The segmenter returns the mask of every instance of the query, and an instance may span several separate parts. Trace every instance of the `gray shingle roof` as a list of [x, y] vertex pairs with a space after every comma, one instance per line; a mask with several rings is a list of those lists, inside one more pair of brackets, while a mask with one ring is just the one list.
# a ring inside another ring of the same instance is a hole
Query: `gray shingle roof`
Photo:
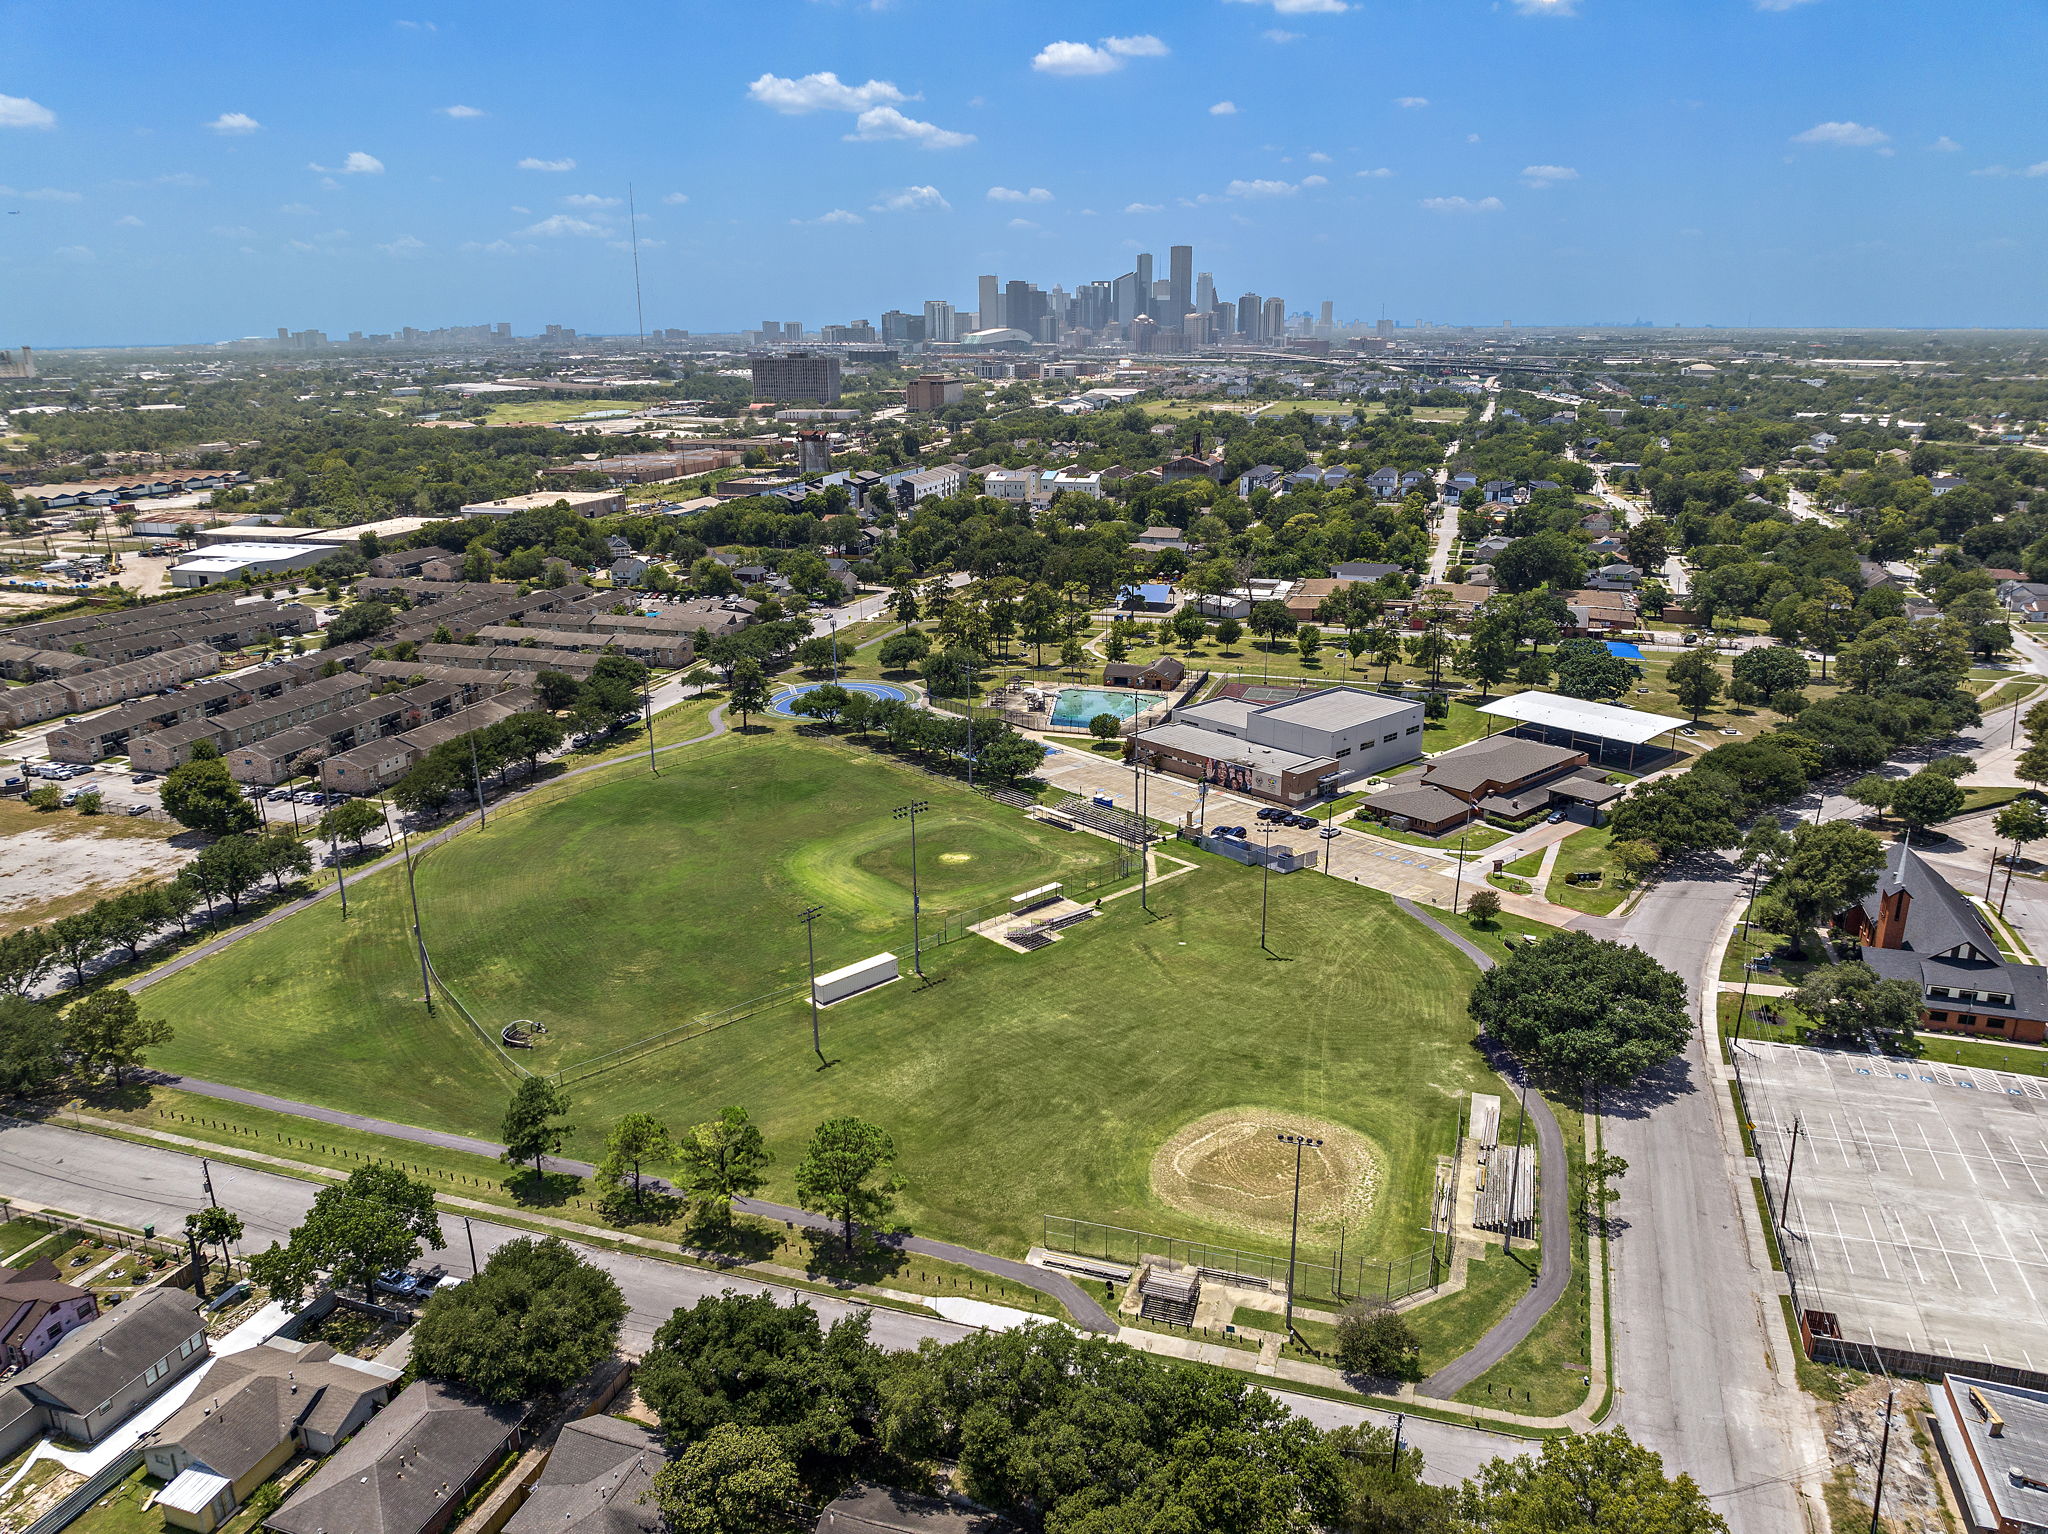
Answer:
[[124, 1388], [157, 1361], [176, 1352], [182, 1343], [203, 1329], [196, 1316], [199, 1299], [185, 1290], [149, 1289], [61, 1340], [51, 1351], [22, 1370], [12, 1381], [39, 1399], [74, 1412], [89, 1412]]
[[544, 1530], [568, 1534], [657, 1534], [663, 1523], [653, 1502], [641, 1500], [666, 1458], [658, 1435], [649, 1428], [613, 1417], [599, 1416], [572, 1422], [563, 1429], [527, 1501], [506, 1526], [503, 1534], [544, 1534]]
[[1430, 761], [1423, 770], [1426, 785], [1466, 796], [1476, 794], [1488, 783], [1513, 783], [1542, 771], [1560, 768], [1585, 753], [1508, 735], [1499, 735], [1465, 745]]
[[178, 1447], [218, 1475], [237, 1481], [304, 1425], [316, 1432], [337, 1433], [367, 1396], [392, 1388], [392, 1371], [374, 1373], [339, 1362], [330, 1348], [263, 1345], [214, 1360], [194, 1398], [142, 1440], [142, 1449]]

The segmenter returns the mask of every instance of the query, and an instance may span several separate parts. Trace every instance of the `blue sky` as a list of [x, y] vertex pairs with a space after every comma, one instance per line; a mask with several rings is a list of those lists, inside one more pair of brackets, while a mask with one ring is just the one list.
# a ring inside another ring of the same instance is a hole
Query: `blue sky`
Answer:
[[551, 321], [609, 333], [634, 327], [622, 201], [631, 182], [640, 208], [647, 324], [711, 331], [794, 317], [814, 326], [940, 297], [971, 305], [978, 272], [1072, 285], [1128, 270], [1134, 251], [1190, 242], [1224, 295], [1282, 293], [1293, 310], [1334, 298], [1340, 316], [1522, 324], [1650, 319], [1732, 325], [2048, 325], [2048, 118], [2038, 103], [2048, 10], [2030, 0], [1313, 0], [693, 0], [607, 11], [521, 1], [321, 5], [14, 2], [0, 5], [0, 187], [0, 311], [0, 345], [208, 341], [286, 326], [342, 331], [508, 320], [523, 334]]

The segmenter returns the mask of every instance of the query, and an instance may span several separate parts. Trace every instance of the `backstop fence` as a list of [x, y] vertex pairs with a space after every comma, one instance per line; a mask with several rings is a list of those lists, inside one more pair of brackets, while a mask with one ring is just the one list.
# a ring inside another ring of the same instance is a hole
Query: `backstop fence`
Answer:
[[[1162, 1233], [1137, 1230], [1069, 1216], [1043, 1214], [1041, 1245], [1051, 1251], [1135, 1268], [1152, 1259], [1182, 1263], [1220, 1281], [1284, 1291], [1290, 1265], [1286, 1257], [1226, 1247]], [[1342, 1304], [1354, 1300], [1396, 1301], [1441, 1284], [1449, 1256], [1434, 1243], [1430, 1247], [1387, 1262], [1330, 1253], [1321, 1258], [1297, 1257], [1293, 1264], [1293, 1292], [1296, 1299]]]

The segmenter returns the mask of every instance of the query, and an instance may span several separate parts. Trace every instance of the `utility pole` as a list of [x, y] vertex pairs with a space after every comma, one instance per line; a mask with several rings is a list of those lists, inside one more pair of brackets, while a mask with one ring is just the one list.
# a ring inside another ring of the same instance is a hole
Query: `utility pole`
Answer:
[[210, 1175], [210, 1162], [202, 1157], [202, 1179], [209, 1207], [219, 1207], [218, 1201]]
[[344, 920], [348, 918], [344, 859], [339, 849], [338, 838], [330, 838], [330, 855], [333, 859], [336, 872], [338, 893], [340, 897], [341, 913]]
[[[1515, 1204], [1518, 1192], [1519, 1176], [1526, 1122], [1526, 1108], [1527, 1084], [1525, 1080], [1521, 1088], [1514, 1161], [1511, 1164], [1511, 1174], [1504, 1232], [1503, 1255], [1511, 1251], [1515, 1222]], [[1553, 1169], [1553, 1175], [1557, 1175], [1557, 1169]]]
[[1140, 863], [1141, 883], [1141, 908], [1149, 912], [1149, 874], [1148, 827], [1145, 814], [1145, 782], [1143, 768], [1135, 758], [1131, 764], [1134, 777], [1134, 843]]
[[1264, 839], [1262, 846], [1261, 921], [1260, 948], [1271, 954], [1268, 944], [1269, 892], [1271, 869], [1271, 847], [1274, 830], [1273, 824], [1269, 821], [1262, 824], [1261, 833]]
[[1880, 1511], [1883, 1497], [1893, 1416], [1893, 1410], [1896, 1392], [1888, 1392], [1885, 1417], [1870, 1525], [1870, 1534], [1880, 1534]]
[[1464, 854], [1469, 833], [1462, 832], [1458, 846], [1459, 850], [1454, 877], [1454, 892], [1452, 914], [1457, 914], [1460, 908], [1462, 881], [1462, 873], [1465, 862]]
[[413, 862], [409, 841], [409, 831], [401, 820], [400, 825], [413, 918], [412, 929], [420, 963], [424, 1003], [430, 1015], [434, 1010], [429, 973], [429, 966], [422, 933]]
[[808, 968], [810, 981], [810, 1011], [814, 1051], [818, 1056], [821, 1066], [826, 1063], [822, 1051], [820, 1039], [819, 1011], [816, 993], [814, 927], [815, 919], [821, 914], [823, 907], [814, 905], [801, 912], [799, 918], [806, 930]]
[[1320, 1139], [1281, 1132], [1275, 1135], [1277, 1142], [1294, 1145], [1295, 1151], [1292, 1210], [1290, 1228], [1290, 1249], [1285, 1300], [1284, 1332], [1292, 1336], [1292, 1310], [1295, 1286], [1296, 1256], [1298, 1240], [1299, 1199], [1302, 1153], [1307, 1148], [1320, 1148], [1324, 1142]]
[[1393, 1443], [1389, 1465], [1390, 1470], [1398, 1470], [1399, 1459], [1402, 1448], [1402, 1434], [1405, 1421], [1405, 1414], [1397, 1411]]
[[472, 1264], [472, 1277], [479, 1269], [479, 1265], [474, 1241], [473, 1230], [470, 1218], [465, 1216], [464, 1221], [465, 1233]]
[[913, 888], [913, 968], [920, 979], [924, 978], [921, 966], [921, 934], [920, 921], [921, 907], [918, 879], [918, 864], [916, 844], [916, 828], [917, 816], [930, 810], [929, 801], [915, 800], [892, 811], [893, 819], [909, 819], [911, 835], [911, 868]]
[[643, 711], [647, 735], [648, 755], [651, 774], [658, 777], [658, 768], [655, 757], [655, 745], [651, 711], [651, 697], [646, 673], [643, 668]]
[[1780, 1225], [1789, 1229], [1789, 1198], [1798, 1147], [1803, 1128], [1803, 1120], [1795, 1116], [1787, 1165], [1780, 1196]]

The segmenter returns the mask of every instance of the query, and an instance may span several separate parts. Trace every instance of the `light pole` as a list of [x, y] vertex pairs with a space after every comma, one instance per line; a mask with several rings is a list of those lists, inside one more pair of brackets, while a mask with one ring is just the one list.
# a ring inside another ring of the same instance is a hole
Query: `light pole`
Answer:
[[1460, 907], [1462, 883], [1462, 871], [1465, 864], [1465, 851], [1469, 832], [1461, 832], [1458, 848], [1458, 857], [1454, 877], [1454, 890], [1452, 914], [1457, 914]]
[[651, 710], [651, 694], [649, 690], [647, 675], [643, 668], [643, 712], [647, 734], [648, 756], [651, 774], [658, 777], [658, 768], [655, 757], [655, 744]]
[[1269, 820], [1261, 825], [1262, 845], [1261, 924], [1260, 948], [1270, 955], [1271, 951], [1268, 945], [1269, 894], [1271, 867], [1271, 849], [1274, 827]]
[[469, 745], [472, 762], [473, 783], [478, 807], [480, 832], [487, 824], [485, 803], [474, 730], [469, 735]]
[[913, 970], [922, 980], [920, 920], [921, 906], [919, 893], [916, 836], [917, 816], [930, 810], [929, 801], [915, 800], [892, 811], [893, 819], [909, 819], [911, 835], [911, 868], [913, 891]]
[[798, 918], [806, 928], [808, 970], [810, 981], [810, 1011], [814, 1050], [820, 1061], [821, 1066], [825, 1064], [820, 1041], [819, 1011], [816, 993], [814, 926], [815, 920], [821, 913], [823, 908], [815, 905], [802, 910]]
[[1295, 1282], [1302, 1152], [1308, 1148], [1320, 1148], [1324, 1142], [1320, 1139], [1280, 1132], [1275, 1137], [1279, 1143], [1292, 1145], [1295, 1150], [1292, 1208], [1290, 1227], [1290, 1249], [1285, 1299], [1284, 1332], [1292, 1336], [1292, 1310]]
[[1148, 848], [1149, 832], [1144, 809], [1145, 796], [1143, 768], [1134, 756], [1131, 766], [1134, 777], [1133, 807], [1134, 811], [1133, 842], [1140, 862], [1141, 882], [1141, 908], [1149, 912], [1149, 859]]
[[1503, 1255], [1510, 1253], [1512, 1246], [1512, 1238], [1515, 1226], [1515, 1204], [1518, 1193], [1519, 1175], [1526, 1123], [1526, 1108], [1527, 1082], [1521, 1088], [1516, 1142], [1514, 1159], [1511, 1164], [1511, 1176], [1504, 1230]]
[[336, 871], [338, 892], [340, 897], [341, 913], [345, 921], [348, 917], [348, 913], [343, 856], [340, 851], [338, 837], [332, 837], [330, 841], [330, 855], [333, 860]]
[[412, 855], [410, 851], [409, 832], [401, 819], [400, 827], [413, 919], [412, 928], [420, 962], [424, 1003], [430, 1015], [434, 1011], [427, 956], [422, 933]]
[[1790, 1229], [1789, 1219], [1790, 1215], [1789, 1198], [1799, 1142], [1803, 1129], [1803, 1120], [1796, 1115], [1791, 1132], [1791, 1139], [1786, 1170], [1781, 1190], [1779, 1223], [1782, 1228]]
[[1876, 1486], [1869, 1529], [1871, 1534], [1880, 1534], [1880, 1516], [1888, 1461], [1889, 1441], [1891, 1434], [1895, 1396], [1896, 1391], [1888, 1393], [1882, 1440], [1876, 1478]]

